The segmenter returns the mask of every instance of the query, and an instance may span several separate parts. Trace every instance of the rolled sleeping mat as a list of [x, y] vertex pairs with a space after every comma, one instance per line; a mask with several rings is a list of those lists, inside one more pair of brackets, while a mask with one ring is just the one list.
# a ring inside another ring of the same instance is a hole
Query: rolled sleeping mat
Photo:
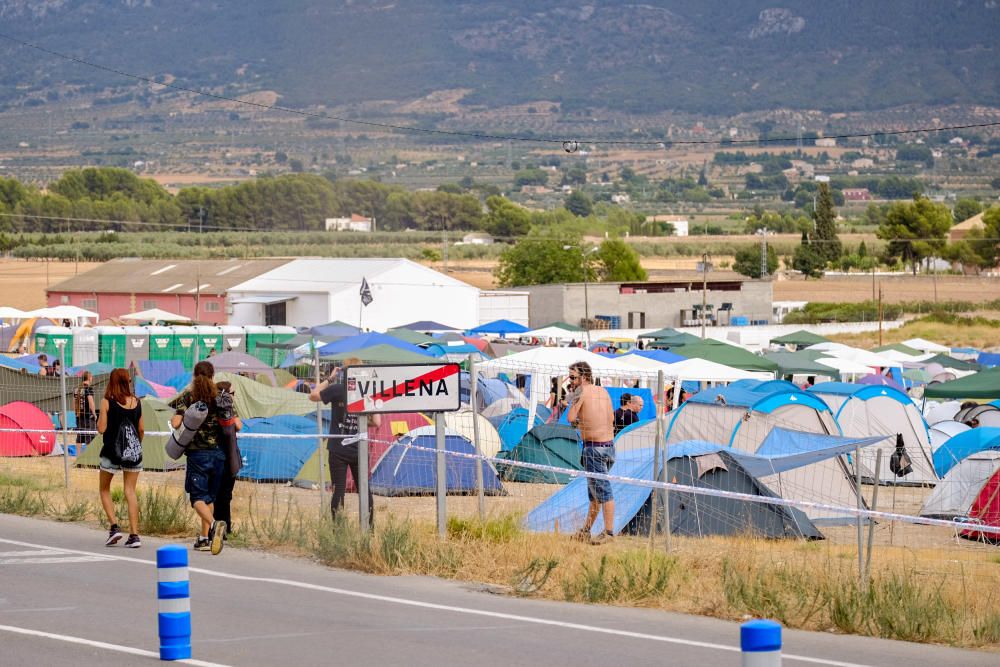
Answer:
[[196, 432], [204, 422], [208, 413], [208, 406], [203, 402], [199, 401], [188, 407], [183, 414], [181, 425], [171, 434], [165, 446], [166, 453], [172, 460], [177, 460], [184, 454], [187, 447], [191, 442]]

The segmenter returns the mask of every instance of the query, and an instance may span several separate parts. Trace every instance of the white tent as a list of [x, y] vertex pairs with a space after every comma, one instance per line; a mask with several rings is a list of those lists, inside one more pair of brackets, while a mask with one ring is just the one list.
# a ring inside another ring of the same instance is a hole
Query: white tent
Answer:
[[[445, 427], [456, 432], [475, 444], [476, 440], [476, 431], [478, 430], [480, 449], [483, 456], [494, 457], [500, 451], [502, 444], [501, 439], [496, 429], [485, 416], [473, 413], [471, 409], [464, 408], [456, 412], [444, 412]], [[474, 417], [476, 426], [472, 425]]]
[[951, 349], [949, 347], [921, 338], [914, 338], [902, 342], [902, 345], [928, 353], [950, 353]]
[[78, 325], [82, 319], [97, 319], [100, 314], [72, 305], [61, 305], [59, 306], [38, 309], [25, 313], [25, 317], [41, 317], [50, 319], [56, 321], [68, 319]]
[[552, 326], [542, 328], [529, 331], [513, 336], [513, 338], [528, 338], [535, 337], [541, 340], [552, 339], [562, 341], [578, 340], [581, 341], [586, 339], [586, 332], [582, 331], [569, 331], [560, 327]]
[[25, 319], [26, 317], [30, 317], [26, 312], [16, 308], [7, 306], [0, 307], [0, 319], [6, 320], [9, 319]]
[[961, 401], [948, 401], [942, 402], [928, 401], [924, 407], [924, 418], [927, 423], [932, 426], [937, 423], [940, 422], [953, 420], [955, 416], [961, 408]]
[[146, 310], [140, 311], [119, 316], [119, 319], [131, 321], [148, 321], [152, 323], [163, 322], [190, 322], [190, 318], [157, 308], [153, 308]]
[[936, 450], [948, 440], [952, 437], [970, 429], [968, 425], [952, 420], [946, 420], [934, 424], [930, 429], [930, 434], [932, 450]]
[[866, 350], [832, 342], [824, 342], [809, 347], [806, 349], [825, 352], [832, 357], [851, 360], [872, 368], [900, 367], [900, 363], [890, 358]]
[[843, 375], [868, 375], [874, 372], [873, 368], [848, 359], [833, 357], [822, 357], [815, 359], [816, 363], [838, 370]]
[[937, 355], [929, 353], [915, 356], [893, 349], [890, 349], [877, 353], [881, 356], [899, 362], [900, 365], [907, 368], [918, 368], [926, 366], [923, 362]]
[[965, 458], [953, 467], [925, 501], [919, 512], [920, 516], [944, 518], [948, 519], [967, 516], [973, 502], [982, 491], [983, 487], [1000, 468], [1000, 452], [992, 451], [983, 451]]

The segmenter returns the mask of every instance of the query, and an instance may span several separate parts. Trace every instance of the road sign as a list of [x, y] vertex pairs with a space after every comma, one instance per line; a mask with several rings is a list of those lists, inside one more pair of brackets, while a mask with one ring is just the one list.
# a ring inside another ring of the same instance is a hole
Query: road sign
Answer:
[[460, 365], [453, 363], [347, 366], [346, 371], [347, 395], [347, 412], [354, 413], [446, 412], [459, 410], [460, 406]]

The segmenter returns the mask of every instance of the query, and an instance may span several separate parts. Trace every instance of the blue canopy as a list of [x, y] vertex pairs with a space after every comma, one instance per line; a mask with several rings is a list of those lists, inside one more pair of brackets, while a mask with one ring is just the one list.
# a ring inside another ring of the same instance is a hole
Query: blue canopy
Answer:
[[479, 326], [469, 330], [469, 334], [481, 334], [488, 333], [499, 334], [502, 338], [509, 334], [520, 334], [529, 331], [529, 328], [506, 319], [500, 319]]
[[388, 345], [414, 353], [429, 356], [425, 350], [390, 335], [372, 332], [344, 338], [324, 345], [318, 350], [320, 356], [330, 356], [379, 345]]
[[655, 360], [662, 363], [671, 364], [686, 360], [687, 358], [667, 350], [654, 349], [640, 350], [634, 349], [627, 353]]
[[1000, 450], [1000, 428], [994, 427], [976, 427], [958, 434], [950, 438], [939, 447], [933, 454], [933, 461], [935, 470], [942, 479], [950, 469], [969, 456], [984, 450]]

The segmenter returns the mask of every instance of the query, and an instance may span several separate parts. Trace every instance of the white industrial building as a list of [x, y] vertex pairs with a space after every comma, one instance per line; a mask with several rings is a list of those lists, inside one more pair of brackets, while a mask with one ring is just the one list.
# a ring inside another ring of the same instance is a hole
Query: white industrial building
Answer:
[[[293, 260], [232, 287], [228, 291], [229, 325], [284, 324], [300, 327], [317, 325], [337, 320], [368, 329], [381, 331], [415, 321], [430, 320], [460, 329], [474, 328], [480, 324], [480, 289], [407, 259], [353, 258], [309, 258]], [[367, 282], [372, 300], [366, 307], [361, 305], [362, 280]]]

